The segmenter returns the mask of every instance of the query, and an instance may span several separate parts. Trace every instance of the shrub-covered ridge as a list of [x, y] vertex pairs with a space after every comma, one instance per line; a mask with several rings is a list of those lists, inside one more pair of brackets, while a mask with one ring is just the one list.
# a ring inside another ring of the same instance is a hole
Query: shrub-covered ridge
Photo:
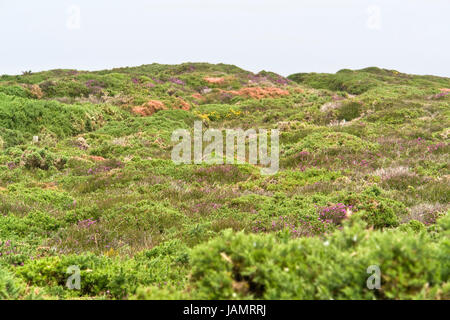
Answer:
[[[0, 299], [391, 299], [449, 299], [449, 178], [450, 78], [411, 75], [384, 69], [341, 70], [335, 74], [294, 74], [286, 78], [266, 70], [256, 74], [226, 64], [187, 63], [179, 65], [150, 65], [99, 71], [57, 70], [0, 77]], [[250, 164], [177, 165], [170, 160], [172, 131], [180, 128], [192, 131], [196, 120], [202, 121], [204, 128], [280, 129], [280, 169], [275, 175], [262, 176], [258, 167]], [[369, 266], [377, 266], [381, 274], [381, 288], [372, 290], [367, 287]], [[70, 265], [80, 269], [81, 288], [75, 291], [67, 287]]]

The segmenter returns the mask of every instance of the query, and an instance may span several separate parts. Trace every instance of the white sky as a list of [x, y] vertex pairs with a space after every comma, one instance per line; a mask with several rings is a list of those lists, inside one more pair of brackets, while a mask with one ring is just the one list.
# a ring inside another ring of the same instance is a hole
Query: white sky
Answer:
[[85, 70], [109, 69], [115, 67], [141, 65], [155, 62], [172, 64], [186, 62], [230, 63], [251, 71], [269, 70], [285, 75], [300, 72], [334, 72], [343, 68], [360, 68], [376, 66], [417, 74], [432, 74], [450, 77], [450, 0], [216, 0], [52, 0], [0, 0], [0, 74], [16, 74], [26, 70], [38, 71], [59, 68], [73, 68]]

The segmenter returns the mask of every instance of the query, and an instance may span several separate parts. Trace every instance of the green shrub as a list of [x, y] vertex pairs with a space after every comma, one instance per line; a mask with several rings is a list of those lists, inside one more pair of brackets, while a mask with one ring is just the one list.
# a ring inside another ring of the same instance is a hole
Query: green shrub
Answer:
[[22, 144], [26, 142], [27, 140], [31, 141], [31, 135], [28, 135], [23, 133], [18, 130], [12, 130], [0, 127], [0, 136], [2, 136], [3, 143], [3, 147], [6, 148]]
[[423, 108], [413, 108], [410, 106], [406, 108], [393, 108], [393, 107], [378, 111], [375, 113], [368, 116], [367, 120], [371, 122], [378, 122], [386, 124], [400, 124], [411, 121], [415, 119], [425, 115]]
[[54, 133], [59, 137], [64, 137], [92, 130], [100, 125], [102, 121], [102, 117], [98, 109], [91, 106], [73, 105], [67, 105], [53, 101], [37, 100], [14, 97], [0, 93], [0, 127], [5, 129], [14, 130], [18, 130], [23, 133], [38, 134], [44, 128], [49, 131]]
[[[431, 242], [428, 236], [424, 233], [417, 235], [394, 230], [387, 232], [375, 231], [365, 231], [360, 223], [346, 225], [343, 231], [338, 231], [325, 239], [307, 238], [288, 240], [277, 239], [272, 235], [246, 235], [242, 233], [235, 234], [229, 230], [219, 237], [193, 249], [191, 260], [192, 268], [192, 284], [196, 298], [205, 299], [347, 299], [391, 299], [395, 298], [410, 299], [427, 299], [444, 298], [445, 294], [448, 259], [439, 254], [439, 247], [446, 243], [443, 239], [436, 243]], [[372, 290], [367, 287], [366, 282], [370, 275], [366, 270], [374, 264], [381, 269], [381, 290]]]
[[343, 193], [337, 196], [340, 202], [342, 202], [347, 205], [352, 206], [354, 212], [357, 212], [369, 225], [376, 228], [393, 227], [398, 226], [401, 217], [407, 214], [405, 205], [400, 202], [383, 196], [381, 189], [375, 187], [371, 187], [360, 193]]
[[30, 96], [30, 92], [21, 86], [15, 85], [11, 86], [0, 86], [0, 93], [3, 93], [7, 95], [20, 97], [25, 98], [29, 98]]
[[179, 288], [172, 286], [168, 286], [166, 285], [162, 287], [160, 286], [141, 287], [137, 289], [136, 294], [129, 298], [132, 300], [189, 300], [190, 298], [189, 293], [183, 291]]
[[30, 235], [45, 236], [56, 230], [60, 227], [61, 223], [51, 215], [47, 213], [39, 211], [34, 211], [23, 217], [18, 217], [12, 214], [4, 215], [0, 216], [0, 236], [3, 238], [8, 238], [16, 236], [24, 237]]
[[20, 285], [10, 272], [1, 266], [0, 267], [0, 300], [9, 300], [18, 299], [20, 295], [23, 290], [22, 286]]
[[24, 151], [21, 157], [24, 163], [25, 167], [29, 169], [38, 168], [43, 170], [47, 170], [52, 167], [56, 167], [58, 169], [62, 169], [67, 162], [67, 158], [64, 156], [58, 156], [47, 150], [48, 149], [33, 147], [31, 147]]
[[334, 74], [318, 74], [314, 73], [306, 74], [294, 74], [287, 77], [289, 79], [298, 83], [305, 84], [317, 89], [328, 89], [334, 91], [345, 91], [352, 94], [361, 94], [377, 86], [380, 82], [372, 76], [362, 72], [357, 73], [352, 71], [353, 72], [342, 72]]
[[112, 259], [91, 254], [86, 254], [79, 256], [71, 255], [56, 257], [50, 257], [28, 262], [23, 266], [17, 268], [17, 274], [30, 284], [41, 286], [58, 286], [67, 290], [66, 283], [70, 275], [66, 273], [69, 266], [77, 266], [80, 270], [80, 290], [73, 293], [91, 296], [104, 294], [113, 298], [123, 298], [129, 294], [135, 293], [136, 287], [136, 272], [131, 262], [120, 263], [118, 259]]
[[46, 97], [78, 97], [87, 96], [91, 93], [93, 93], [88, 86], [82, 83], [75, 81], [46, 81], [39, 85], [43, 92]]
[[361, 104], [358, 102], [350, 102], [342, 105], [338, 110], [337, 116], [338, 120], [343, 120], [350, 121], [354, 119], [359, 117], [361, 113]]
[[399, 227], [400, 230], [405, 231], [411, 231], [415, 233], [419, 233], [426, 230], [426, 228], [424, 224], [423, 223], [416, 220], [411, 220], [407, 223], [403, 224]]
[[297, 143], [286, 147], [284, 154], [287, 156], [293, 155], [302, 151], [317, 152], [335, 149], [340, 153], [348, 152], [353, 153], [378, 150], [378, 145], [364, 140], [356, 136], [343, 132], [329, 132], [326, 131], [322, 132], [315, 132], [308, 135]]

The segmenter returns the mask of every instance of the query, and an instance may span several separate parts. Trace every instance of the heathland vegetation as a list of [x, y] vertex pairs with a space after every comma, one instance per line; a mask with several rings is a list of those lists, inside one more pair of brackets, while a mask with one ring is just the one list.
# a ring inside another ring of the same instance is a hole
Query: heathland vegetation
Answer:
[[[187, 63], [179, 65], [149, 65], [92, 72], [61, 70], [0, 76], [0, 299], [418, 299], [450, 299], [449, 135], [450, 131], [450, 78], [411, 75], [373, 67], [360, 70], [342, 70], [334, 74], [298, 73], [286, 78], [271, 72], [252, 73], [226, 64]], [[176, 129], [193, 130], [195, 120], [202, 120], [204, 128], [280, 129], [280, 169], [275, 175], [261, 175], [259, 166], [250, 164], [175, 164], [171, 159], [171, 133]], [[382, 287], [374, 289], [367, 288], [368, 266], [379, 266]], [[71, 289], [66, 286], [69, 265], [80, 269], [80, 289]]]

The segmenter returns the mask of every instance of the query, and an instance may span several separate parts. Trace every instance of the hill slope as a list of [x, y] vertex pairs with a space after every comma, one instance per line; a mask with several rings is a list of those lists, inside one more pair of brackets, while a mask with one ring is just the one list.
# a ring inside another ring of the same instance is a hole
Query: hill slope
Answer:
[[[186, 63], [179, 65], [149, 65], [92, 72], [61, 70], [0, 77], [0, 298], [194, 298], [381, 299], [404, 298], [450, 299], [449, 189], [450, 78], [418, 76], [383, 69], [342, 70], [334, 74], [294, 74], [286, 78], [271, 72], [251, 73], [234, 66], [220, 64]], [[280, 128], [280, 171], [274, 176], [262, 176], [258, 167], [250, 164], [227, 165], [176, 165], [171, 160], [171, 133], [178, 127], [193, 131], [195, 119], [210, 128]], [[367, 267], [380, 266], [382, 287], [379, 291], [366, 288]], [[71, 290], [66, 287], [67, 267], [77, 265], [81, 273], [81, 290]]]

